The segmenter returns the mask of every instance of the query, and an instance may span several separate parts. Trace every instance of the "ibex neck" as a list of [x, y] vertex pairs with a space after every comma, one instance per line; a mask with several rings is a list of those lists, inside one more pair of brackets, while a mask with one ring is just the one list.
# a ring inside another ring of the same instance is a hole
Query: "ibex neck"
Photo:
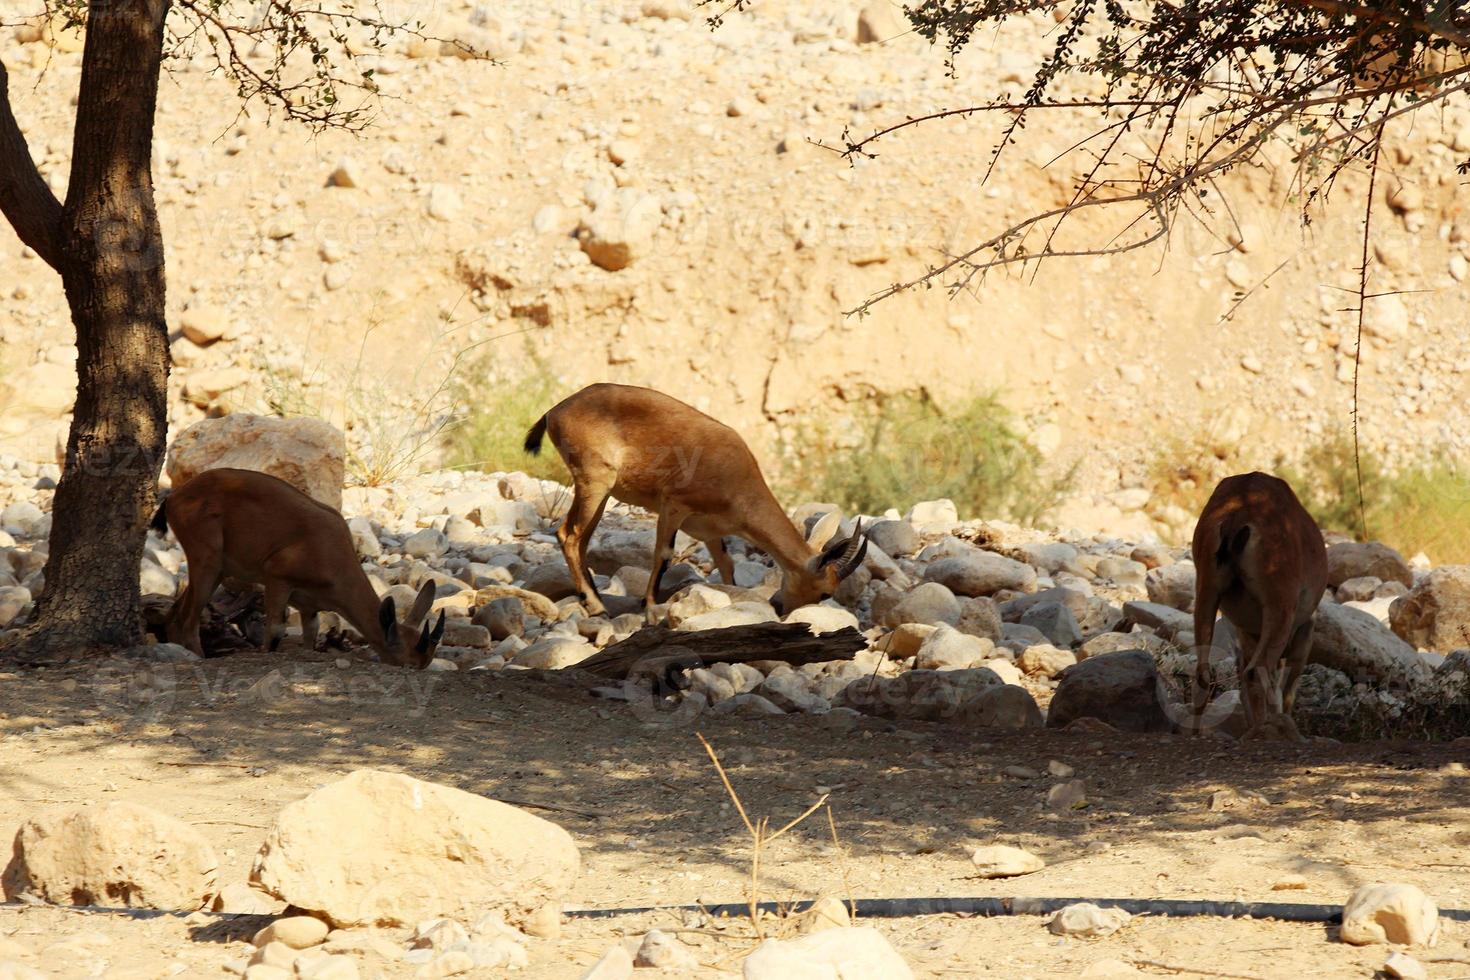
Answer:
[[815, 553], [804, 537], [767, 489], [764, 499], [751, 509], [746, 527], [742, 536], [768, 553], [785, 572], [803, 570]]

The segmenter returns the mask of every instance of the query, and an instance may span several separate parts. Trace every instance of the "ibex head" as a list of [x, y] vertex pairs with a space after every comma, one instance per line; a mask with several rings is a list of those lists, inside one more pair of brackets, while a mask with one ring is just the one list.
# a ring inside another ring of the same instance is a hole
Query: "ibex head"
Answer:
[[433, 581], [426, 581], [418, 594], [412, 607], [402, 623], [398, 623], [395, 602], [391, 595], [385, 596], [379, 608], [379, 624], [383, 630], [384, 640], [379, 652], [384, 662], [400, 666], [423, 668], [431, 662], [445, 629], [445, 614], [442, 610], [432, 630], [427, 619], [435, 597], [435, 587]]
[[806, 538], [813, 554], [803, 567], [787, 569], [781, 590], [772, 600], [772, 604], [782, 613], [831, 598], [843, 581], [861, 566], [866, 555], [868, 542], [859, 519], [852, 535], [848, 539], [826, 544], [835, 535], [841, 516], [833, 511], [814, 524]]

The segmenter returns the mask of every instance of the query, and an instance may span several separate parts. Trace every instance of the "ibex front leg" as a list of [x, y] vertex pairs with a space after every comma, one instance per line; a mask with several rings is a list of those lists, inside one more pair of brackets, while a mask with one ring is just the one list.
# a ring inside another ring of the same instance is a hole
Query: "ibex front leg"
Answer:
[[653, 608], [657, 601], [658, 587], [662, 577], [668, 566], [677, 532], [689, 515], [688, 510], [672, 505], [665, 505], [659, 514], [655, 535], [656, 539], [649, 579], [645, 596], [645, 619], [651, 625], [654, 621]]

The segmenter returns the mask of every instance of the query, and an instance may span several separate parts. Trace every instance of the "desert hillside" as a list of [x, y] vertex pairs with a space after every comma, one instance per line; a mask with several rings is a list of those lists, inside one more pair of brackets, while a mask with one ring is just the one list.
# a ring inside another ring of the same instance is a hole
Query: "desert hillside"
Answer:
[[[325, 415], [360, 441], [405, 438], [403, 426], [429, 428], [460, 397], [489, 412], [534, 374], [566, 391], [599, 379], [657, 386], [736, 425], [768, 464], [785, 453], [822, 454], [811, 424], [840, 442], [843, 419], [880, 392], [922, 391], [945, 407], [996, 392], [1058, 472], [1076, 465], [1075, 494], [1055, 520], [1078, 528], [1148, 531], [1146, 477], [1165, 447], [1182, 441], [1226, 449], [1243, 466], [1317, 446], [1350, 425], [1355, 289], [1366, 181], [1349, 172], [1304, 226], [1288, 152], [1222, 182], [1207, 213], [1181, 217], [1166, 246], [998, 271], [966, 293], [922, 289], [884, 301], [863, 318], [843, 315], [878, 290], [1033, 213], [1065, 203], [1086, 156], [1057, 156], [1096, 128], [1095, 118], [1060, 112], [1035, 117], [985, 181], [981, 178], [1005, 119], [985, 115], [906, 130], [876, 145], [877, 157], [850, 161], [828, 147], [912, 116], [1023, 91], [1055, 25], [1040, 16], [971, 47], [948, 78], [940, 54], [906, 31], [896, 9], [848, 3], [762, 3], [712, 30], [688, 3], [435, 4], [426, 16], [431, 30], [492, 50], [498, 62], [458, 58], [431, 44], [401, 42], [370, 59], [386, 98], [367, 132], [316, 134], [239, 105], [202, 56], [175, 61], [163, 87], [155, 170], [166, 238], [175, 360], [175, 425], [231, 409]], [[1394, 135], [1373, 226], [1372, 292], [1403, 292], [1372, 301], [1363, 358], [1361, 433], [1384, 456], [1466, 450], [1470, 352], [1461, 292], [1470, 237], [1456, 165], [1470, 147], [1470, 115], [1417, 116]], [[8, 394], [3, 447], [29, 459], [51, 459], [69, 407], [73, 350], [59, 280], [0, 229], [0, 348]], [[64, 188], [80, 56], [64, 36], [54, 44], [21, 31], [0, 38], [17, 114], [50, 181]], [[1079, 217], [1064, 234], [1067, 248], [1104, 244], [1129, 216]], [[518, 459], [485, 459], [487, 470], [515, 468]]]

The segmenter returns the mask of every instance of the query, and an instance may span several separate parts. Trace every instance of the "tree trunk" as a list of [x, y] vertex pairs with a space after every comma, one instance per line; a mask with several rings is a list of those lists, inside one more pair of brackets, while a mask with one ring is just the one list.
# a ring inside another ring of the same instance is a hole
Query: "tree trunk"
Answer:
[[150, 168], [153, 126], [168, 0], [95, 0], [89, 7], [68, 194], [62, 210], [57, 262], [76, 329], [78, 392], [62, 475], [55, 494], [49, 554], [36, 616], [13, 650], [22, 660], [57, 660], [142, 642], [139, 569], [167, 435], [167, 383], [169, 367], [162, 238], [154, 202]]

